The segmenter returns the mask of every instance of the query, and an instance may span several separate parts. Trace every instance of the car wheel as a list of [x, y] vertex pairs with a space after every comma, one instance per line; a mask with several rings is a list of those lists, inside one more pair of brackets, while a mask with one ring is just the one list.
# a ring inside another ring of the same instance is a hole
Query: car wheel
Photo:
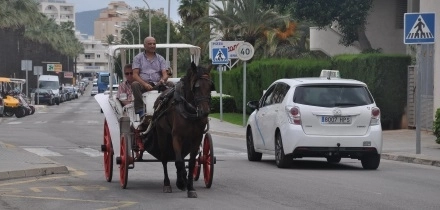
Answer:
[[14, 114], [14, 112], [10, 111], [4, 111], [4, 116], [8, 117], [12, 117]]
[[328, 163], [339, 163], [341, 161], [341, 157], [339, 156], [329, 156], [331, 157], [326, 157]]
[[290, 166], [292, 162], [292, 157], [285, 155], [284, 152], [281, 134], [279, 133], [276, 134], [275, 145], [275, 156], [276, 164], [278, 167], [279, 168], [286, 168]]
[[17, 109], [16, 110], [15, 115], [17, 118], [21, 118], [25, 116], [26, 114], [26, 109], [22, 107], [21, 107]]
[[250, 161], [261, 161], [262, 157], [262, 153], [256, 152], [254, 147], [253, 138], [252, 132], [250, 128], [248, 128], [246, 135], [247, 153], [249, 162]]
[[371, 170], [375, 170], [379, 167], [381, 156], [380, 158], [380, 154], [366, 154], [361, 158], [361, 162], [364, 169]]

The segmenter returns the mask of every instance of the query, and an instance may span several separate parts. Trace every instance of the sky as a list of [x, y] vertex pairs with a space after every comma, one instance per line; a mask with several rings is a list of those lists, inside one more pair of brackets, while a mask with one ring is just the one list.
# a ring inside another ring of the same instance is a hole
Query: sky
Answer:
[[[180, 20], [180, 18], [178, 14], [177, 9], [181, 1], [175, 0], [144, 0], [147, 2], [151, 9], [155, 9], [164, 8], [165, 15], [168, 15], [168, 2], [170, 2], [170, 18], [176, 22]], [[112, 0], [66, 0], [67, 3], [75, 4], [75, 8], [76, 12], [80, 12], [106, 8], [111, 1]], [[148, 8], [143, 0], [113, 0], [116, 1], [125, 1], [126, 4], [130, 5], [133, 9], [136, 7], [143, 7], [146, 9]]]

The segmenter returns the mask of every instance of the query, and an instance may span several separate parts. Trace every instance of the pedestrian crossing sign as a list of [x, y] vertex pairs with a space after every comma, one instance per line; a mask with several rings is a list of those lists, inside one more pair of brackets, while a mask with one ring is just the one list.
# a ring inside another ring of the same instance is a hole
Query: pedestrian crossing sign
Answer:
[[435, 41], [435, 13], [405, 13], [404, 18], [404, 44], [433, 44]]
[[227, 48], [212, 48], [212, 64], [215, 65], [227, 64], [229, 63], [229, 59], [228, 52]]

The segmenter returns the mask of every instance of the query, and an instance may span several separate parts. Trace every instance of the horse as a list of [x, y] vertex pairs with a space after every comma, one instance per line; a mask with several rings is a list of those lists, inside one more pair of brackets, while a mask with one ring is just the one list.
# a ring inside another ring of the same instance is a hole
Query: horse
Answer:
[[[175, 93], [170, 94], [166, 91], [162, 93], [155, 103], [155, 111], [156, 116], [153, 116], [158, 144], [160, 151], [160, 161], [162, 162], [164, 174], [164, 180], [163, 193], [172, 193], [167, 167], [167, 162], [174, 160], [177, 171], [177, 179], [176, 184], [177, 188], [183, 191], [187, 189], [187, 196], [190, 198], [197, 198], [197, 193], [193, 186], [193, 172], [195, 165], [195, 159], [198, 153], [204, 133], [206, 133], [209, 127], [208, 122], [208, 115], [211, 109], [211, 91], [214, 90], [214, 85], [210, 77], [210, 72], [211, 68], [206, 68], [197, 66], [192, 62], [184, 77], [170, 91]], [[185, 168], [184, 156], [190, 155], [188, 167], [188, 175]], [[172, 95], [168, 101], [164, 104], [163, 95]], [[156, 110], [163, 110], [157, 112]]]

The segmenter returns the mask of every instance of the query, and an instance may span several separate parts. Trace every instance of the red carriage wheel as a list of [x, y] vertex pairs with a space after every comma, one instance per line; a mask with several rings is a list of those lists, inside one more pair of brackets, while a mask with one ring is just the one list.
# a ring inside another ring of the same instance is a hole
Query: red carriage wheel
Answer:
[[202, 154], [203, 164], [203, 169], [205, 185], [208, 188], [210, 188], [212, 184], [213, 179], [214, 167], [215, 160], [213, 147], [211, 135], [208, 133], [206, 133], [204, 138]]
[[121, 159], [120, 166], [120, 180], [121, 188], [125, 189], [127, 185], [128, 177], [129, 157], [129, 143], [126, 135], [122, 134], [124, 135], [121, 135], [120, 152], [120, 161]]
[[111, 182], [112, 178], [113, 170], [113, 159], [114, 155], [112, 143], [109, 128], [106, 120], [105, 118], [104, 127], [104, 132], [103, 145], [101, 145], [101, 150], [104, 154], [104, 165], [105, 177], [108, 182]]
[[199, 179], [201, 170], [201, 153], [200, 150], [195, 160], [195, 164], [193, 172], [193, 176], [195, 182], [196, 181]]

